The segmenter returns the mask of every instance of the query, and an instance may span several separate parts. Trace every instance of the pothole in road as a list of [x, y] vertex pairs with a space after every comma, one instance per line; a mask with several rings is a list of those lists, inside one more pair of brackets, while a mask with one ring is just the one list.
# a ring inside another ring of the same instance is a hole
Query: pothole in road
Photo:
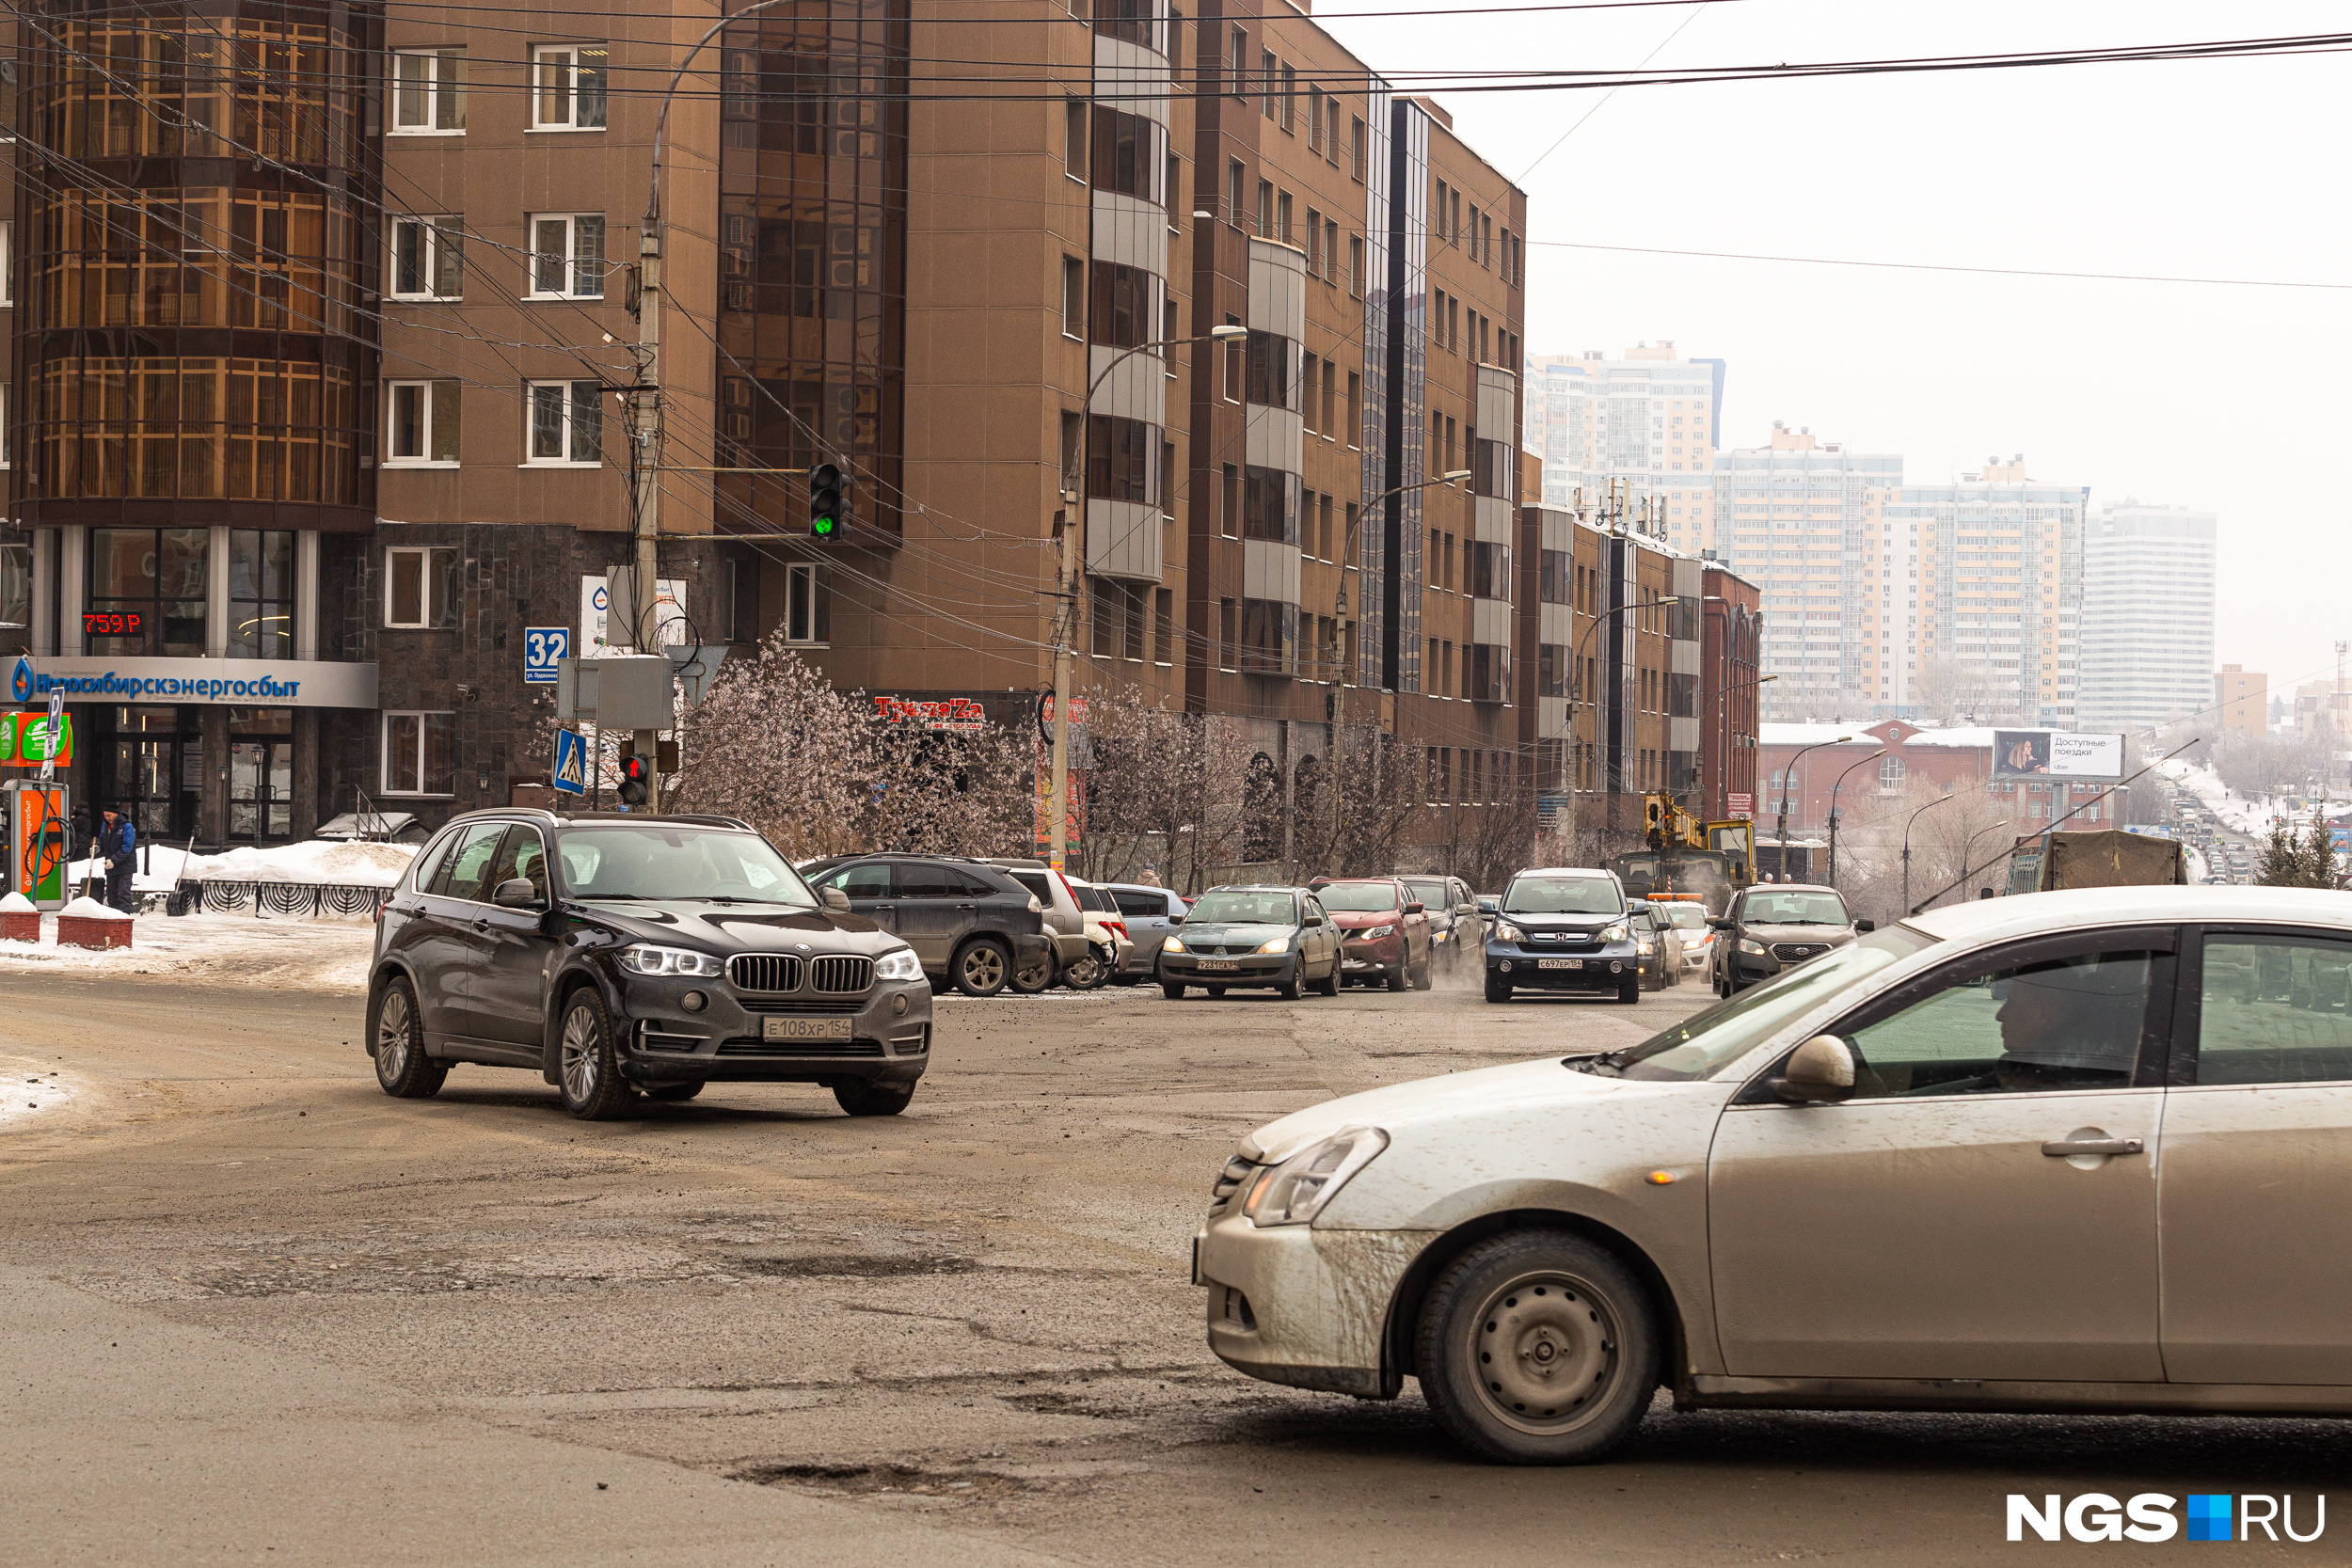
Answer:
[[731, 1472], [731, 1479], [770, 1485], [787, 1485], [829, 1495], [866, 1495], [888, 1494], [935, 1497], [954, 1500], [992, 1500], [1029, 1494], [1041, 1488], [1045, 1482], [986, 1471], [927, 1470], [918, 1466], [885, 1464], [859, 1465], [799, 1464], [753, 1465]]
[[835, 1254], [789, 1256], [749, 1256], [736, 1259], [736, 1271], [746, 1275], [792, 1278], [879, 1278], [970, 1274], [979, 1267], [973, 1259], [944, 1255], [899, 1255]]

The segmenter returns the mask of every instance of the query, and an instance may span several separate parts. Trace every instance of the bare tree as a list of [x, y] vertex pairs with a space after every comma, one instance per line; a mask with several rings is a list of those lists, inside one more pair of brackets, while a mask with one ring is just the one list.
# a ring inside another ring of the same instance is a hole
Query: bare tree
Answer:
[[2324, 739], [2266, 735], [2251, 736], [2234, 732], [2217, 740], [2211, 748], [2212, 767], [2224, 784], [2244, 797], [2256, 798], [2300, 789], [2310, 779], [2325, 777], [2328, 748]]

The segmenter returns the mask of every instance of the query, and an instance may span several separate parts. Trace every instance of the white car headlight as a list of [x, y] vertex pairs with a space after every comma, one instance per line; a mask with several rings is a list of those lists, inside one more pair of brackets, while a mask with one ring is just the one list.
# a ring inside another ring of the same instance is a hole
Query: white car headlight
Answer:
[[1259, 1174], [1244, 1206], [1244, 1213], [1259, 1227], [1310, 1223], [1347, 1181], [1389, 1146], [1389, 1136], [1381, 1128], [1347, 1127]]
[[1291, 940], [1287, 937], [1278, 937], [1263, 944], [1257, 951], [1261, 954], [1279, 955], [1288, 951]]
[[1163, 953], [1181, 953], [1185, 951], [1183, 942], [1178, 936], [1170, 935], [1163, 942]]
[[1654, 944], [1645, 941], [1637, 942], [1637, 952], [1645, 955], [1651, 954], [1654, 950]]
[[1384, 925], [1358, 931], [1355, 935], [1366, 940], [1371, 940], [1384, 938], [1393, 934], [1396, 929], [1395, 925]]
[[902, 947], [885, 954], [877, 959], [875, 965], [876, 977], [882, 980], [904, 981], [921, 979], [923, 972], [920, 960], [911, 948]]
[[1517, 943], [1524, 942], [1525, 934], [1521, 928], [1506, 921], [1497, 920], [1493, 929], [1494, 940], [1506, 942]]
[[635, 944], [619, 951], [615, 960], [626, 970], [638, 974], [670, 976], [718, 976], [723, 973], [724, 965], [716, 956], [696, 950], [644, 944]]
[[1623, 923], [1618, 923], [1606, 927], [1600, 934], [1600, 940], [1604, 942], [1613, 942], [1625, 941], [1629, 933], [1628, 926]]
[[1765, 956], [1766, 950], [1763, 944], [1752, 939], [1741, 939], [1739, 943], [1739, 951], [1756, 956]]

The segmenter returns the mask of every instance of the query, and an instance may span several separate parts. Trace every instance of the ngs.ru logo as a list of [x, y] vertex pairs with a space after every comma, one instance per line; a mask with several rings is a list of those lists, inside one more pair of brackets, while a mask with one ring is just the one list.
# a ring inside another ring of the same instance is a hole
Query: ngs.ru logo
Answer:
[[[2174, 1513], [2181, 1501], [2167, 1494], [2144, 1493], [2122, 1501], [2109, 1495], [2093, 1493], [2064, 1500], [2054, 1493], [2037, 1499], [2014, 1493], [2007, 1497], [2007, 1541], [2021, 1542], [2027, 1529], [2042, 1541], [2160, 1543], [2183, 1534], [2184, 1514]], [[2325, 1494], [2313, 1496], [2309, 1505], [2310, 1532], [2297, 1532], [2296, 1500], [2292, 1495], [2190, 1494], [2185, 1497], [2185, 1539], [2192, 1541], [2247, 1541], [2258, 1528], [2273, 1543], [2284, 1539], [2297, 1543], [2315, 1542], [2325, 1531]]]

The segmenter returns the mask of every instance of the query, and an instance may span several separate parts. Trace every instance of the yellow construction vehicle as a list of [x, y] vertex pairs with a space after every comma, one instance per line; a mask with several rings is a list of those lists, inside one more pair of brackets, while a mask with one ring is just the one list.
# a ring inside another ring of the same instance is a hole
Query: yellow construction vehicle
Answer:
[[1613, 866], [1631, 898], [1698, 896], [1715, 915], [1727, 912], [1732, 895], [1754, 881], [1752, 824], [1746, 819], [1707, 821], [1691, 813], [1669, 795], [1655, 793], [1645, 796], [1645, 848], [1616, 857]]

